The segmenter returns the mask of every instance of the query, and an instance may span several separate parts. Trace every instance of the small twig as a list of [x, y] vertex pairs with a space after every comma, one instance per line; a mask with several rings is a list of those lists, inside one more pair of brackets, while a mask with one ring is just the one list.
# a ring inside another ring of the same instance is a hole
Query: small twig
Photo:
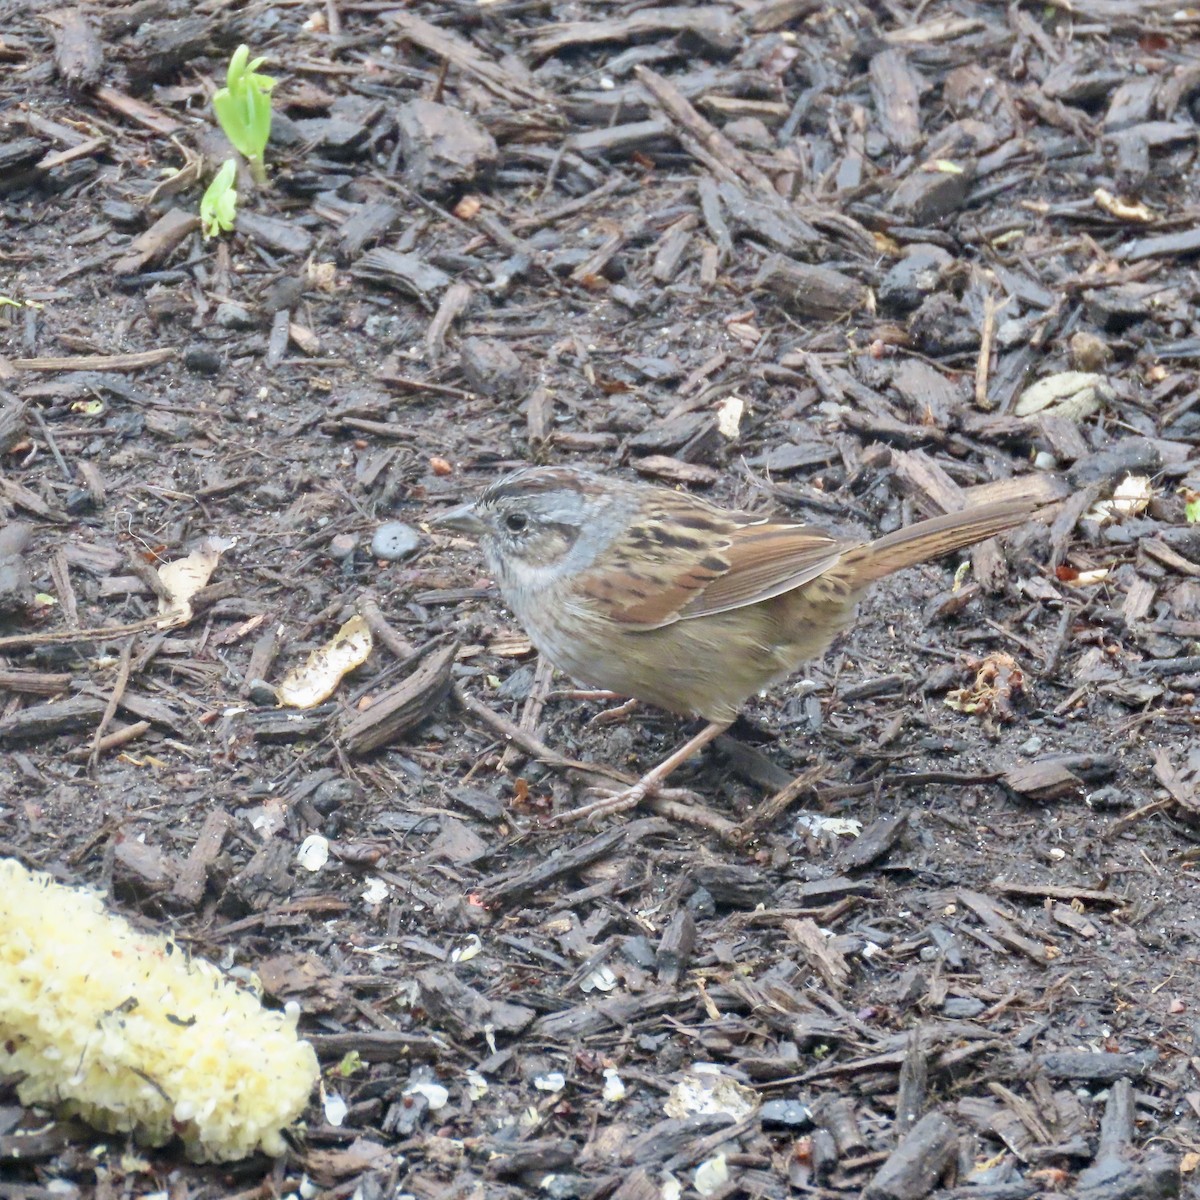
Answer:
[[36, 405], [30, 407], [28, 411], [37, 425], [51, 453], [63, 475], [65, 480], [70, 483], [74, 477], [60, 451], [53, 435], [47, 426]]
[[729, 840], [738, 843], [744, 843], [762, 830], [768, 827], [785, 812], [805, 793], [814, 790], [816, 786], [829, 773], [825, 765], [816, 765], [802, 772], [784, 787], [758, 805], [740, 822], [732, 826], [729, 832]]
[[986, 410], [994, 406], [989, 402], [988, 391], [988, 384], [991, 350], [995, 328], [995, 319], [997, 308], [993, 297], [990, 293], [985, 296], [981, 340], [975, 372], [975, 404], [979, 409]]
[[63, 645], [81, 642], [96, 641], [143, 631], [157, 627], [161, 617], [155, 616], [122, 625], [80, 630], [68, 630], [17, 635], [0, 638], [0, 654], [13, 649], [37, 646]]
[[87, 763], [89, 771], [95, 768], [100, 752], [99, 747], [107, 727], [113, 718], [124, 695], [129, 680], [133, 646], [135, 638], [129, 636], [122, 649], [117, 677], [104, 712], [95, 730]]
[[[539, 657], [532, 685], [524, 705], [519, 724], [522, 729], [535, 734], [542, 715], [553, 678], [554, 668], [546, 658]], [[511, 742], [505, 748], [500, 758], [499, 767], [503, 769], [508, 767], [516, 756], [516, 750]]]
[[599, 764], [591, 764], [568, 758], [555, 751], [531, 733], [467, 694], [456, 684], [452, 690], [454, 700], [462, 709], [545, 765], [557, 770], [580, 773], [590, 786], [596, 786], [598, 776], [602, 787], [607, 780], [614, 780], [623, 785], [631, 785], [637, 781], [631, 776]]

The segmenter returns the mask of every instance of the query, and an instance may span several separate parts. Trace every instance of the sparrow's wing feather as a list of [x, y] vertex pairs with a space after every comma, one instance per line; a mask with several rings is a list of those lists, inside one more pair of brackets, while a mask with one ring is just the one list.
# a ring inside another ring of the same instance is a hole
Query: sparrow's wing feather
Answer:
[[771, 524], [748, 515], [727, 513], [684, 494], [667, 495], [633, 524], [617, 546], [611, 546], [578, 583], [579, 592], [589, 608], [630, 628], [652, 629], [757, 603], [807, 583], [836, 563], [847, 545], [818, 529], [804, 526]]
[[725, 554], [730, 567], [723, 575], [713, 580], [680, 610], [679, 617], [683, 619], [706, 616], [765, 601], [807, 584], [835, 566], [849, 545], [816, 528], [796, 525], [767, 524], [739, 529]]

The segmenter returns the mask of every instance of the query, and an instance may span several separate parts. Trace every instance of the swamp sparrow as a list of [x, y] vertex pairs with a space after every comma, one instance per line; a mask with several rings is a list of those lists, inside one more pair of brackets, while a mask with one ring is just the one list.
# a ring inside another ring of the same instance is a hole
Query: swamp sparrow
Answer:
[[820, 654], [853, 619], [857, 602], [872, 582], [898, 570], [976, 543], [1026, 521], [1034, 501], [998, 502], [925, 520], [870, 542], [843, 539], [817, 527], [726, 510], [689, 494], [563, 467], [522, 468], [487, 487], [476, 501], [439, 515], [432, 523], [479, 536], [484, 556], [504, 598], [540, 653], [575, 680], [709, 722], [705, 729], [625, 791], [570, 813], [572, 819], [632, 808], [659, 785], [670, 772], [728, 727], [746, 700]]

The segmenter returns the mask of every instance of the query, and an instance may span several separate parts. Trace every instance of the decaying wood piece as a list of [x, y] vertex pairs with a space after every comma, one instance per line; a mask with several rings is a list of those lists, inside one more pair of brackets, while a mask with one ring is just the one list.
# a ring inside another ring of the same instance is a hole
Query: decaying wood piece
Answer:
[[200, 219], [197, 213], [174, 208], [165, 213], [150, 228], [131, 242], [124, 255], [114, 261], [111, 269], [115, 275], [128, 275], [139, 271], [148, 265], [159, 262], [166, 258], [191, 234], [200, 228]]
[[673, 123], [682, 145], [719, 180], [745, 186], [776, 200], [777, 194], [768, 176], [753, 163], [750, 158], [713, 125], [665, 78], [647, 67], [639, 66], [635, 75], [651, 95], [655, 103]]
[[533, 81], [529, 73], [502, 66], [486, 56], [459, 34], [439, 27], [410, 11], [390, 11], [385, 16], [396, 25], [403, 37], [426, 50], [436, 58], [444, 60], [470, 75], [490, 91], [518, 109], [526, 108], [531, 102], [543, 108], [548, 115], [555, 109], [553, 97]]
[[378, 696], [369, 707], [343, 721], [338, 728], [338, 738], [349, 754], [357, 756], [364, 755], [389, 744], [430, 716], [442, 703], [450, 688], [451, 672], [458, 646], [452, 642], [431, 652], [405, 680]]
[[94, 728], [107, 708], [104, 701], [87, 696], [75, 696], [67, 699], [31, 706], [0, 719], [0, 744], [8, 744], [35, 739], [48, 739], [64, 733], [71, 733]]
[[78, 8], [69, 8], [50, 14], [49, 19], [54, 29], [55, 53], [55, 66], [60, 77], [70, 89], [87, 90], [98, 82], [103, 65], [103, 51], [95, 30], [84, 11]]
[[626, 16], [597, 21], [555, 22], [532, 39], [528, 48], [531, 57], [535, 62], [570, 47], [607, 42], [624, 42], [662, 34], [682, 33], [702, 43], [710, 50], [719, 54], [731, 53], [736, 48], [739, 38], [738, 23], [732, 9], [707, 5], [691, 6], [646, 7]]
[[213, 808], [207, 815], [188, 856], [179, 869], [171, 891], [172, 900], [183, 908], [194, 908], [200, 903], [207, 885], [208, 873], [221, 851], [223, 842], [233, 825], [233, 821], [229, 814], [220, 808]]
[[765, 259], [753, 281], [753, 287], [767, 289], [776, 294], [791, 308], [802, 315], [824, 319], [835, 319], [849, 313], [869, 307], [871, 300], [870, 288], [832, 268], [801, 263], [780, 254], [774, 254]]
[[863, 1192], [864, 1200], [919, 1200], [930, 1193], [944, 1175], [951, 1171], [957, 1160], [958, 1132], [953, 1122], [941, 1112], [930, 1112], [906, 1134]]

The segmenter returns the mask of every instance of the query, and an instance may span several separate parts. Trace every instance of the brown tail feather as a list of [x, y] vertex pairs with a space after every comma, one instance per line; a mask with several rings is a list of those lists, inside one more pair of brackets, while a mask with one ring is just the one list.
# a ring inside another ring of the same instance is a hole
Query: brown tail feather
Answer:
[[899, 570], [974, 544], [1026, 522], [1037, 504], [1026, 501], [1002, 501], [943, 515], [916, 523], [847, 552], [840, 565], [844, 569], [849, 568], [857, 582], [866, 584]]

